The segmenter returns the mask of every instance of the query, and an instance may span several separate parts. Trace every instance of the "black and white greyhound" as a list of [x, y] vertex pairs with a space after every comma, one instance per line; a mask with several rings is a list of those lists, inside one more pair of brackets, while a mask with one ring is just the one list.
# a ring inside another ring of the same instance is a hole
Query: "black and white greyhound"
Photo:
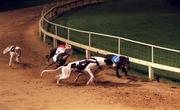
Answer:
[[22, 49], [18, 46], [12, 45], [7, 47], [3, 50], [3, 54], [5, 54], [9, 52], [10, 55], [9, 66], [13, 65], [12, 64], [12, 60], [14, 55], [16, 55], [16, 59], [15, 60], [18, 64], [20, 61], [19, 60], [21, 56], [21, 51]]

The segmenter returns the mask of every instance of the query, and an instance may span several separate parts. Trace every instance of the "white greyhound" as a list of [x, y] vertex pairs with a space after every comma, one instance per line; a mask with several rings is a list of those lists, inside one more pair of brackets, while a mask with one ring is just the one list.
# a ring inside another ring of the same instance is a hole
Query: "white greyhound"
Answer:
[[21, 56], [21, 48], [18, 46], [17, 46], [12, 45], [7, 47], [3, 50], [3, 54], [5, 54], [9, 52], [10, 55], [9, 66], [11, 66], [13, 56], [16, 55], [16, 59], [15, 60], [18, 64], [19, 62], [19, 60]]
[[80, 72], [75, 80], [76, 81], [80, 75], [84, 72], [87, 72], [90, 76], [90, 78], [86, 84], [86, 85], [90, 85], [88, 84], [94, 81], [94, 76], [91, 70], [98, 66], [101, 69], [100, 65], [101, 66], [106, 65], [105, 60], [105, 58], [101, 57], [99, 57], [95, 56], [97, 57], [92, 57], [89, 59], [79, 60], [81, 61], [76, 61], [69, 63], [66, 65], [60, 67], [54, 70], [43, 70], [41, 73], [41, 78], [43, 74], [43, 73], [48, 72], [55, 72], [60, 70], [61, 68], [61, 74], [57, 75], [57, 84], [59, 84], [59, 81], [64, 79], [68, 79], [69, 78], [72, 71], [73, 70], [80, 70]]

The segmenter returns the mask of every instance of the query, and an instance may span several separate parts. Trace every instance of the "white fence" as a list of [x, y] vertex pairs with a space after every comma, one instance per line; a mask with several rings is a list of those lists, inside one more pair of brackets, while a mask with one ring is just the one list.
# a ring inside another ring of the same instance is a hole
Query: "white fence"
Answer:
[[[131, 62], [149, 67], [148, 68], [149, 75], [149, 79], [153, 79], [154, 74], [153, 73], [153, 68], [157, 68], [157, 69], [180, 73], [180, 51], [149, 44], [128, 39], [122, 37], [109, 35], [86, 31], [84, 31], [68, 27], [51, 22], [56, 16], [63, 13], [73, 9], [87, 5], [103, 2], [103, 0], [61, 0], [61, 2], [50, 4], [44, 8], [42, 12], [42, 16], [39, 22], [39, 26], [40, 36], [43, 36], [43, 40], [45, 43], [47, 36], [53, 39], [53, 46], [56, 47], [57, 45], [57, 40], [59, 40], [65, 42], [74, 46], [82, 48], [86, 50], [86, 54], [87, 58], [90, 54], [90, 51], [95, 52], [102, 54], [109, 54], [107, 53], [119, 54], [127, 56], [130, 58], [130, 62]], [[102, 46], [97, 46], [96, 43], [99, 38], [99, 41], [102, 41], [101, 37], [103, 38], [104, 44], [102, 42]], [[74, 39], [73, 35], [77, 35], [80, 36], [81, 40], [79, 39]], [[111, 45], [107, 46], [107, 42], [113, 44], [111, 48]], [[172, 64], [163, 62], [164, 60], [168, 60], [165, 62], [172, 62]], [[164, 56], [166, 58], [164, 58], [160, 56]], [[142, 55], [140, 54], [144, 54], [144, 56]], [[107, 39], [107, 41], [104, 40]], [[128, 52], [131, 51], [130, 53]], [[171, 57], [169, 58], [166, 57]]]

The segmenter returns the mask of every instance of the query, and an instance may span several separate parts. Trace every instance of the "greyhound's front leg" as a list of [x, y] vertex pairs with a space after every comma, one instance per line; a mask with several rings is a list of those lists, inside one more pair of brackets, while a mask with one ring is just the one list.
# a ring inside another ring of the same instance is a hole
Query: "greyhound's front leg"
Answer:
[[116, 75], [118, 78], [122, 78], [121, 77], [119, 74], [119, 69], [120, 68], [116, 67]]
[[90, 78], [86, 84], [87, 85], [89, 85], [89, 83], [93, 82], [94, 78], [94, 76], [90, 69], [86, 69], [86, 70], [90, 76]]
[[126, 73], [125, 74], [125, 76], [128, 76], [127, 71], [127, 67], [125, 66], [122, 67], [122, 72]]
[[14, 55], [14, 52], [10, 52], [10, 58], [9, 65], [11, 68], [12, 59]]

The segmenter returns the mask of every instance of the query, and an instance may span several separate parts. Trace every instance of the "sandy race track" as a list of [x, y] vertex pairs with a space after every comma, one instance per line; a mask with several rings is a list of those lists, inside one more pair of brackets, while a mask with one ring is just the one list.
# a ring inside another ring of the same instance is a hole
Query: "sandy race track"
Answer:
[[[180, 106], [180, 88], [174, 85], [171, 85], [153, 82], [144, 82], [139, 79], [131, 77], [124, 77], [120, 79], [116, 78], [114, 71], [107, 69], [102, 71], [96, 75], [96, 81], [95, 85], [85, 86], [85, 81], [86, 83], [88, 77], [86, 73], [77, 84], [73, 84], [73, 76], [68, 80], [61, 82], [61, 86], [57, 86], [55, 80], [55, 73], [49, 74], [45, 74], [41, 80], [40, 73], [44, 67], [46, 53], [49, 51], [50, 47], [42, 43], [38, 37], [38, 21], [40, 17], [41, 7], [31, 7], [33, 8], [20, 9], [12, 11], [2, 12], [0, 14], [0, 82], [0, 110], [179, 110]], [[2, 50], [7, 46], [13, 44], [21, 46], [23, 49], [21, 64], [16, 64], [13, 62], [12, 68], [8, 67], [9, 56], [2, 55]]]

